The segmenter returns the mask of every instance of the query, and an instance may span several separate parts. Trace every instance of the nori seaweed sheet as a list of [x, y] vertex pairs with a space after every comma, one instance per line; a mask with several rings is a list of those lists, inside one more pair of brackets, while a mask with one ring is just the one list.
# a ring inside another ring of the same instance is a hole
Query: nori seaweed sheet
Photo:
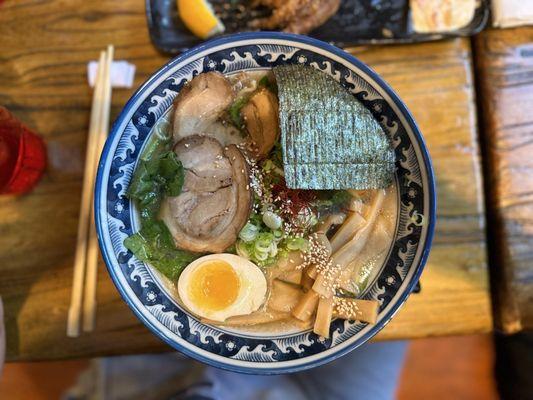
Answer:
[[275, 67], [273, 71], [277, 81], [280, 107], [281, 143], [283, 148], [284, 158], [285, 179], [288, 187], [302, 189], [374, 189], [387, 187], [391, 184], [394, 171], [394, 152], [390, 142], [380, 125], [368, 109], [331, 77], [313, 68], [300, 65], [284, 65]]

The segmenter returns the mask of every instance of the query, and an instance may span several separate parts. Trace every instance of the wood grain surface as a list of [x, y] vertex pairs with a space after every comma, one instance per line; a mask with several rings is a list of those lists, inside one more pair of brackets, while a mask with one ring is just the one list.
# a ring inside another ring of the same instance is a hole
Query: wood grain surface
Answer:
[[[9, 360], [32, 360], [162, 351], [170, 349], [140, 324], [119, 296], [101, 262], [98, 283], [97, 331], [74, 339], [65, 337], [66, 319], [69, 301], [86, 136], [88, 126], [91, 91], [86, 84], [86, 63], [93, 58], [109, 43], [115, 44], [117, 59], [125, 59], [137, 65], [136, 86], [168, 60], [156, 52], [149, 41], [142, 1], [115, 1], [9, 0], [0, 5], [0, 102], [45, 138], [48, 147], [49, 167], [42, 181], [32, 193], [23, 197], [0, 197], [0, 292], [5, 306], [7, 337], [7, 356]], [[404, 99], [418, 121], [433, 157], [438, 187], [438, 226], [428, 266], [422, 277], [422, 292], [411, 296], [405, 306], [377, 338], [394, 339], [488, 331], [492, 328], [486, 259], [483, 205], [472, 80], [470, 46], [468, 40], [458, 39], [449, 42], [392, 47], [358, 48], [350, 50], [382, 74]], [[131, 94], [132, 90], [114, 90], [112, 116], [116, 116]]]
[[484, 126], [484, 142], [487, 156], [486, 169], [488, 177], [487, 194], [489, 202], [488, 213], [492, 228], [490, 234], [492, 279], [496, 301], [495, 325], [506, 333], [512, 333], [525, 329], [533, 329], [533, 117], [533, 27], [525, 28], [486, 31], [476, 38], [477, 74]]

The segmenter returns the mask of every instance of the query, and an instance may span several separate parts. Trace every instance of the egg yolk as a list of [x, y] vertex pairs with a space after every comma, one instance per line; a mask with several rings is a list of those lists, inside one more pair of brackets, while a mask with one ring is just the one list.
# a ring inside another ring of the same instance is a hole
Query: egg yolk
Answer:
[[219, 260], [211, 260], [203, 263], [194, 271], [190, 279], [189, 294], [190, 298], [195, 304], [204, 309], [212, 311], [222, 310], [232, 304], [237, 298], [240, 288], [240, 281], [239, 277], [229, 263]]

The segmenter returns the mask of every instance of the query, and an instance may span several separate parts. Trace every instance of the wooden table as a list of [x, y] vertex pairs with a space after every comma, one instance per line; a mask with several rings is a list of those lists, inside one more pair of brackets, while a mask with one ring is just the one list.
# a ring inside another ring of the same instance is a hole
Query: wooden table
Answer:
[[[0, 197], [0, 290], [5, 306], [7, 337], [7, 356], [9, 360], [31, 360], [161, 351], [170, 349], [140, 324], [120, 298], [102, 264], [99, 273], [97, 331], [72, 340], [65, 336], [66, 318], [70, 295], [74, 247], [78, 216], [85, 143], [88, 124], [91, 92], [86, 83], [86, 63], [97, 56], [107, 43], [115, 43], [116, 57], [135, 63], [137, 67], [136, 86], [168, 59], [156, 52], [149, 41], [142, 2], [132, 0], [99, 2], [46, 0], [35, 2], [28, 0], [8, 0], [0, 8], [0, 104], [4, 104], [31, 127], [44, 136], [48, 146], [49, 166], [44, 178], [32, 194], [18, 198]], [[392, 339], [485, 332], [492, 329], [484, 228], [485, 224], [479, 158], [470, 43], [466, 38], [446, 42], [394, 47], [357, 48], [350, 50], [382, 74], [407, 103], [421, 127], [432, 155], [437, 178], [439, 215], [433, 250], [421, 281], [422, 293], [412, 295], [406, 305], [377, 338]], [[112, 113], [115, 117], [132, 92], [115, 90]]]
[[476, 38], [477, 70], [484, 123], [487, 179], [490, 183], [487, 187], [489, 221], [492, 221], [490, 233], [492, 278], [496, 303], [495, 325], [505, 333], [513, 333], [525, 329], [533, 330], [533, 114], [533, 27], [505, 30], [488, 30]]

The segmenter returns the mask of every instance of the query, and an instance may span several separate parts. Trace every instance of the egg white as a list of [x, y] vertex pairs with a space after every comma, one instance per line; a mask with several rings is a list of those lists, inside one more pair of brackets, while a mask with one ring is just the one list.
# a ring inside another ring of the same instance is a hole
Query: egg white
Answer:
[[[242, 257], [232, 254], [213, 254], [199, 258], [192, 262], [183, 270], [178, 281], [178, 292], [181, 299], [186, 308], [193, 313], [201, 317], [215, 321], [222, 322], [231, 316], [246, 315], [258, 310], [265, 300], [267, 289], [267, 283], [264, 275], [260, 268], [250, 261]], [[214, 311], [205, 309], [194, 303], [190, 297], [188, 291], [194, 271], [204, 263], [211, 260], [218, 260], [223, 261], [230, 265], [237, 275], [240, 282], [240, 287], [236, 300], [227, 307], [221, 310]]]

